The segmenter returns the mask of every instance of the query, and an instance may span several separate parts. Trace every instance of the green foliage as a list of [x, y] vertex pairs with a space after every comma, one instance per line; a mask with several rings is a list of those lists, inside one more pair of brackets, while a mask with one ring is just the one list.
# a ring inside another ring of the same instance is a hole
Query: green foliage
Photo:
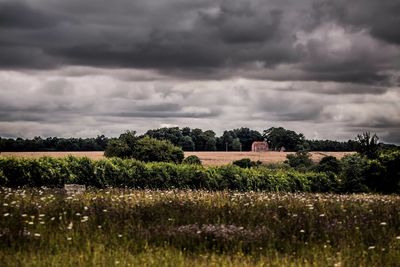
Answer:
[[341, 190], [345, 192], [367, 192], [370, 190], [366, 184], [367, 178], [368, 163], [368, 159], [364, 156], [359, 154], [355, 154], [343, 157], [341, 161], [342, 169], [340, 176], [342, 181], [342, 186]]
[[330, 172], [338, 174], [341, 170], [341, 164], [339, 160], [335, 157], [331, 156], [325, 156], [325, 157], [321, 159], [319, 163], [315, 166], [315, 170], [319, 172]]
[[258, 131], [250, 130], [249, 128], [245, 128], [240, 128], [227, 131], [224, 131], [222, 136], [217, 138], [217, 149], [220, 151], [238, 151], [242, 148], [242, 151], [250, 151], [253, 141], [263, 141], [264, 139], [262, 135]]
[[307, 149], [307, 143], [305, 142], [305, 138], [303, 134], [297, 134], [295, 131], [287, 130], [281, 127], [275, 128], [277, 127], [272, 127], [264, 131], [264, 137], [270, 145], [270, 148], [274, 150], [280, 150], [281, 147], [285, 147], [286, 151], [295, 151]]
[[334, 188], [320, 186], [321, 180], [327, 179], [324, 173], [302, 173], [292, 170], [272, 170], [264, 167], [254, 168], [244, 168], [234, 165], [230, 165], [219, 167], [205, 167], [194, 164], [177, 164], [161, 162], [146, 163], [134, 160], [115, 158], [99, 160], [91, 160], [87, 158], [80, 158], [70, 157], [61, 159], [51, 158], [29, 159], [5, 158], [1, 157], [0, 162], [1, 185], [9, 187], [32, 186], [39, 186], [60, 187], [67, 183], [76, 183], [99, 188], [110, 187], [118, 187], [164, 189], [182, 188], [217, 190], [238, 190], [245, 191], [252, 190], [283, 191], [291, 192], [300, 191], [330, 191]]
[[187, 157], [183, 160], [183, 162], [181, 163], [185, 164], [189, 164], [202, 165], [202, 163], [199, 157], [195, 155], [191, 155]]
[[294, 154], [288, 154], [287, 156], [287, 160], [284, 162], [290, 165], [292, 167], [299, 170], [305, 171], [313, 165], [313, 163], [311, 159], [311, 154], [306, 151], [299, 151]]
[[375, 134], [371, 136], [371, 132], [366, 132], [359, 135], [357, 135], [356, 142], [357, 140], [357, 145], [356, 147], [358, 152], [366, 156], [371, 159], [375, 159], [378, 155], [379, 148], [379, 142], [378, 144], [379, 139], [377, 135]]
[[206, 167], [195, 164], [178, 164], [162, 162], [145, 163], [137, 160], [116, 158], [97, 160], [71, 157], [63, 158], [54, 158], [46, 157], [35, 159], [0, 157], [0, 186], [12, 187], [35, 186], [60, 187], [67, 183], [76, 183], [99, 188], [112, 187], [144, 188], [159, 189], [188, 188], [192, 189], [257, 191], [314, 192], [365, 192], [400, 193], [400, 151], [381, 152], [378, 158], [372, 160], [360, 154], [355, 154], [347, 156], [340, 160], [340, 171], [335, 170], [337, 162], [329, 157], [321, 161], [315, 168], [303, 169], [304, 155], [296, 156], [292, 158], [299, 170], [292, 168], [288, 169], [283, 165], [274, 169], [262, 165], [255, 168], [251, 168], [258, 164], [248, 159], [243, 159], [232, 165], [217, 167]]
[[159, 140], [145, 136], [137, 141], [137, 145], [136, 149], [133, 154], [133, 158], [143, 161], [148, 162], [154, 161], [163, 162], [170, 162], [179, 163], [183, 161], [184, 155], [182, 149], [174, 145], [168, 141]]
[[106, 158], [107, 157], [132, 158], [146, 162], [157, 161], [180, 163], [183, 159], [184, 155], [182, 149], [165, 140], [160, 140], [146, 136], [139, 138], [135, 136], [135, 132], [131, 132], [127, 131], [127, 132], [121, 135], [117, 140], [110, 141], [106, 149], [105, 154]]
[[233, 163], [231, 164], [238, 166], [242, 168], [249, 168], [257, 166], [262, 164], [262, 162], [260, 161], [252, 161], [248, 158], [244, 158], [239, 160], [233, 161]]

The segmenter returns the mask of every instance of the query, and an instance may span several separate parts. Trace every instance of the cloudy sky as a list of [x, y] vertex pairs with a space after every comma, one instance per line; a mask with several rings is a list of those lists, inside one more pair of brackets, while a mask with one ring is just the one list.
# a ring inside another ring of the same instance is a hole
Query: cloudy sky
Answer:
[[400, 144], [400, 0], [394, 0], [124, 0], [0, 0], [0, 137], [62, 136], [91, 137], [100, 134], [116, 136], [126, 129], [136, 130], [141, 133], [148, 129], [172, 125], [212, 129], [220, 135], [224, 129], [247, 127], [262, 131], [273, 126], [281, 126], [304, 133], [308, 138], [347, 140], [364, 131], [376, 132], [383, 141]]

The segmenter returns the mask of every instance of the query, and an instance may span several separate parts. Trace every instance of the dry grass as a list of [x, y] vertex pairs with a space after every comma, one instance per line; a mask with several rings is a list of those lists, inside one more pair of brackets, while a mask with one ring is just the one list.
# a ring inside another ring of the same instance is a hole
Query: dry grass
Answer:
[[[249, 158], [255, 161], [259, 160], [265, 163], [280, 163], [286, 160], [286, 155], [293, 152], [281, 152], [269, 151], [267, 152], [185, 152], [185, 157], [192, 155], [196, 155], [200, 158], [204, 165], [211, 166], [224, 165], [243, 158]], [[2, 152], [0, 156], [11, 156], [31, 158], [38, 158], [43, 156], [58, 157], [65, 157], [69, 155], [80, 157], [86, 156], [95, 160], [104, 158], [104, 153], [101, 151], [67, 152]], [[347, 155], [355, 152], [311, 152], [313, 161], [318, 161], [325, 156], [333, 156], [339, 159]]]
[[[267, 152], [185, 152], [185, 156], [195, 155], [200, 158], [204, 165], [212, 166], [228, 164], [236, 160], [244, 158], [249, 158], [254, 161], [259, 160], [264, 163], [281, 163], [286, 160], [286, 156], [294, 152], [281, 152], [269, 151]], [[318, 161], [325, 156], [333, 156], [339, 159], [347, 155], [355, 152], [311, 152], [312, 158], [314, 161]]]

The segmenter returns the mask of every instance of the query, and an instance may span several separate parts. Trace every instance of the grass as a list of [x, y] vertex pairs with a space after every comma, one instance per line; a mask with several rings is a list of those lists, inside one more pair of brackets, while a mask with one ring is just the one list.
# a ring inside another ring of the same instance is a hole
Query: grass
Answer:
[[[195, 155], [199, 157], [204, 165], [209, 166], [217, 166], [229, 164], [236, 160], [244, 158], [249, 158], [254, 161], [260, 160], [264, 163], [270, 164], [277, 163], [281, 163], [286, 160], [286, 155], [293, 152], [280, 152], [270, 151], [268, 152], [185, 152], [185, 158], [191, 155]], [[0, 156], [11, 156], [31, 158], [39, 158], [44, 156], [57, 157], [55, 158], [66, 157], [70, 155], [77, 157], [87, 157], [96, 160], [104, 158], [104, 152], [100, 151], [72, 152], [67, 151], [65, 152], [2, 152]], [[353, 152], [317, 152], [309, 152], [312, 156], [313, 161], [318, 161], [325, 156], [334, 156], [339, 159], [347, 155], [355, 153]]]
[[400, 196], [391, 196], [360, 194], [354, 195], [235, 192], [129, 190], [125, 189], [90, 190], [78, 195], [67, 195], [59, 189], [14, 189], [2, 188], [0, 192], [0, 266], [207, 266], [398, 266], [400, 259]]

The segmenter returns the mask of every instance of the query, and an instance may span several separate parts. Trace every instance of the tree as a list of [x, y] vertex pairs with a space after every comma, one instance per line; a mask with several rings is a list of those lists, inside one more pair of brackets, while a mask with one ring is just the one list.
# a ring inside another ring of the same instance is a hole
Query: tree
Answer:
[[178, 145], [185, 151], [194, 151], [195, 149], [195, 145], [191, 137], [189, 136], [183, 136], [181, 140], [180, 140]]
[[357, 135], [356, 142], [357, 140], [357, 151], [371, 159], [375, 159], [378, 155], [379, 147], [379, 142], [378, 144], [379, 139], [377, 135], [375, 134], [371, 136], [371, 132], [364, 132], [364, 133]]
[[132, 131], [128, 131], [123, 134], [122, 133], [118, 139], [112, 140], [108, 143], [105, 153], [105, 157], [111, 157], [132, 158], [143, 161], [147, 162], [152, 161], [158, 161], [179, 163], [182, 162], [184, 155], [182, 149], [174, 145], [170, 141], [164, 140], [160, 140], [146, 136], [139, 138], [135, 136], [136, 132]]
[[263, 135], [273, 150], [279, 150], [282, 146], [288, 151], [296, 151], [300, 150], [307, 149], [304, 135], [300, 133], [300, 134], [290, 130], [287, 130], [281, 127], [277, 128], [276, 127], [272, 127], [264, 131]]
[[243, 128], [233, 130], [234, 135], [237, 137], [242, 145], [242, 150], [245, 151], [251, 151], [251, 148], [254, 141], [263, 141], [264, 139], [260, 132], [253, 130], [248, 129], [250, 128], [245, 128], [241, 127]]
[[149, 136], [156, 139], [163, 140], [167, 140], [174, 144], [175, 145], [179, 145], [180, 142], [183, 136], [181, 130], [177, 127], [165, 127], [161, 128], [147, 131], [145, 135]]
[[232, 145], [232, 150], [237, 151], [241, 150], [241, 147], [242, 145], [239, 138], [235, 138], [234, 140], [233, 138]]
[[181, 163], [184, 157], [184, 153], [183, 153], [182, 149], [174, 145], [170, 142], [165, 140], [159, 140], [146, 136], [141, 138], [137, 141], [137, 145], [135, 150], [133, 152], [133, 158], [143, 161], [148, 162], [166, 162]]
[[107, 158], [108, 157], [134, 158], [134, 151], [136, 150], [138, 138], [135, 131], [126, 131], [126, 132], [120, 135], [118, 139], [114, 139], [108, 142], [104, 154]]

